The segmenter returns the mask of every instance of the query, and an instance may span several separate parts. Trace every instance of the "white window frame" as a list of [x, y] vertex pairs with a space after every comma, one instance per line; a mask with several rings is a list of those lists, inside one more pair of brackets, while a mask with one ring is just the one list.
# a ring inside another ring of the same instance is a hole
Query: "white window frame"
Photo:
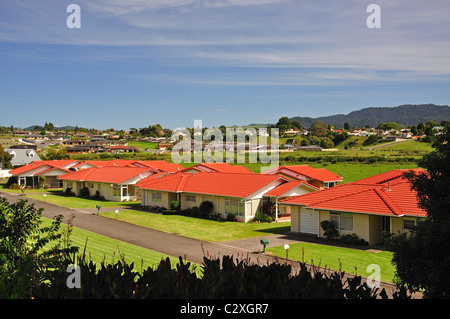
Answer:
[[[354, 223], [353, 214], [349, 213], [342, 213], [330, 212], [330, 221], [334, 223], [337, 230], [342, 231], [346, 231], [353, 232], [354, 227]], [[346, 218], [351, 218], [351, 227], [346, 227], [344, 219]]]
[[192, 202], [196, 203], [196, 195], [194, 195], [186, 194], [185, 197], [186, 202]]
[[417, 223], [416, 219], [412, 218], [403, 218], [402, 223], [402, 229], [405, 231], [409, 231], [412, 229], [409, 227], [405, 227], [405, 222], [412, 222], [414, 223], [413, 227], [414, 227], [418, 224]]
[[324, 182], [324, 188], [328, 188], [336, 186], [336, 182]]
[[243, 202], [236, 198], [225, 198], [225, 214], [232, 213], [232, 214], [236, 214], [236, 216], [244, 216], [245, 214], [245, 207]]
[[152, 194], [152, 198], [151, 196], [152, 202], [154, 202], [161, 203], [162, 201], [162, 194], [161, 192], [157, 192], [153, 191]]

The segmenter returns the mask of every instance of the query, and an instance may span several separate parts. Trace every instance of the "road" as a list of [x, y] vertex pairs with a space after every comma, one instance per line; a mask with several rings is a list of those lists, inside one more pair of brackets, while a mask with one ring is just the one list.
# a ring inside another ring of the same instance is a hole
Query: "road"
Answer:
[[[44, 208], [42, 215], [50, 219], [59, 214], [64, 216], [64, 222], [67, 222], [71, 214], [75, 215], [73, 226], [145, 248], [167, 255], [177, 257], [181, 256], [186, 260], [202, 265], [204, 255], [220, 257], [226, 255], [231, 255], [237, 258], [250, 258], [250, 262], [258, 262], [261, 264], [274, 261], [274, 257], [261, 253], [261, 249], [260, 238], [267, 238], [269, 241], [269, 246], [279, 246], [299, 242], [298, 236], [286, 234], [271, 235], [260, 237], [234, 241], [224, 242], [208, 242], [156, 230], [101, 216], [96, 214], [97, 209], [73, 209], [25, 197], [29, 203], [34, 203], [36, 208]], [[0, 191], [0, 195], [12, 203], [23, 197], [18, 194], [12, 194]], [[386, 289], [387, 294], [392, 293], [395, 289], [394, 285], [382, 282], [381, 287]], [[292, 266], [294, 272], [298, 270], [299, 266], [297, 261], [288, 261]], [[279, 261], [283, 262], [284, 258]], [[115, 208], [107, 208], [110, 210]]]

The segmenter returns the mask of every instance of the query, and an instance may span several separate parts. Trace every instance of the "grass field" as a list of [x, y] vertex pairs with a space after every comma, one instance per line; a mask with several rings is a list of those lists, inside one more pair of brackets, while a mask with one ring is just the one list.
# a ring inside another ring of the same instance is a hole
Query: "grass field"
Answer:
[[49, 194], [44, 198], [43, 194], [29, 194], [25, 196], [30, 198], [48, 202], [54, 204], [70, 208], [86, 209], [89, 208], [96, 208], [96, 205], [100, 204], [102, 208], [112, 207], [129, 206], [135, 206], [140, 204], [140, 202], [117, 202], [113, 201], [99, 200], [87, 199], [74, 196], [68, 196], [62, 195], [62, 191], [58, 194]]
[[[315, 168], [324, 168], [343, 177], [345, 183], [350, 182], [385, 172], [395, 169], [407, 169], [418, 168], [417, 164], [409, 163], [376, 163], [370, 164], [348, 163], [295, 163], [281, 162], [280, 165], [308, 165]], [[242, 164], [242, 165], [256, 173], [260, 172], [261, 164], [253, 163]]]
[[[391, 263], [393, 252], [386, 251], [374, 252], [366, 250], [361, 250], [309, 243], [300, 243], [290, 245], [288, 258], [291, 260], [296, 260], [335, 270], [340, 270], [350, 274], [356, 274], [365, 277], [371, 276], [372, 272], [367, 272], [367, 267], [372, 264], [376, 264], [380, 267], [381, 275], [381, 281], [393, 283], [395, 268]], [[283, 246], [277, 247], [270, 247], [266, 250], [272, 253], [282, 259], [286, 257], [286, 252]]]
[[146, 149], [144, 148], [151, 149], [157, 149], [158, 145], [158, 143], [154, 143], [141, 141], [129, 141], [128, 144], [130, 146], [132, 146], [140, 148], [142, 150]]
[[[119, 220], [146, 227], [191, 238], [208, 241], [224, 241], [235, 240], [258, 236], [265, 234], [283, 233], [290, 230], [290, 222], [270, 223], [243, 223], [224, 221], [216, 221], [177, 215], [162, 215], [139, 211], [125, 210], [118, 213]], [[100, 213], [105, 217], [116, 218], [115, 212], [109, 211]]]
[[[94, 262], [97, 263], [104, 261], [108, 263], [112, 263], [123, 256], [128, 264], [134, 263], [135, 270], [140, 271], [149, 267], [156, 267], [162, 259], [169, 257], [173, 266], [179, 262], [178, 257], [168, 256], [164, 254], [104, 236], [75, 227], [74, 226], [70, 237], [73, 246], [79, 247], [79, 254], [82, 254], [86, 246], [86, 256]], [[47, 218], [42, 218], [43, 222], [43, 226], [48, 226], [53, 221]], [[63, 229], [67, 228], [67, 224], [62, 224]]]

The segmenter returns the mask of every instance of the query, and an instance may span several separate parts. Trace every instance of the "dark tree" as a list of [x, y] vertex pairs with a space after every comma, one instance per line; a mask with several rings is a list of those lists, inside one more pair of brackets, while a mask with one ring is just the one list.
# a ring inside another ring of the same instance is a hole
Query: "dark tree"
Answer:
[[412, 290], [424, 289], [424, 297], [431, 298], [450, 298], [450, 277], [448, 273], [450, 269], [450, 196], [449, 188], [450, 182], [450, 126], [446, 125], [442, 134], [438, 135], [433, 145], [436, 150], [424, 156], [419, 165], [427, 170], [419, 174], [411, 172], [404, 174], [411, 183], [413, 189], [417, 191], [419, 206], [427, 212], [427, 218], [418, 222], [409, 235], [397, 235], [392, 238], [392, 248], [394, 252], [393, 262], [396, 266], [398, 280]]

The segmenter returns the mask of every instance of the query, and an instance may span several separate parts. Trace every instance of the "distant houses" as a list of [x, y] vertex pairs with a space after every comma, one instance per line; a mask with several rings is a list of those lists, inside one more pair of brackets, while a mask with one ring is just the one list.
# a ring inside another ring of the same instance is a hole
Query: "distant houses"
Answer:
[[34, 161], [40, 161], [41, 159], [35, 149], [26, 147], [24, 148], [11, 148], [6, 150], [11, 156], [12, 154], [11, 165], [14, 167], [26, 165]]

